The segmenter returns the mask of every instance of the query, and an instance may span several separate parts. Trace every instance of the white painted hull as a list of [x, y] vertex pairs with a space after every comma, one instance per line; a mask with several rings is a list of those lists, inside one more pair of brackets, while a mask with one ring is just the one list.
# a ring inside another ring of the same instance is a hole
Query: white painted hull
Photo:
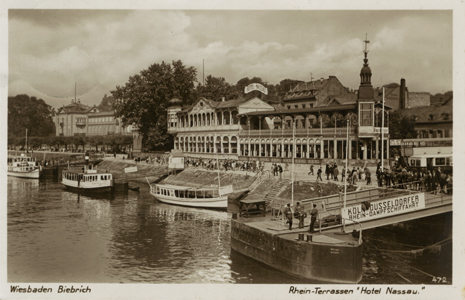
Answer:
[[106, 180], [93, 182], [89, 182], [81, 181], [78, 186], [78, 182], [76, 181], [63, 178], [62, 180], [62, 184], [67, 188], [71, 190], [78, 191], [109, 191], [113, 188], [113, 184], [112, 180]]
[[154, 197], [161, 202], [171, 204], [191, 207], [204, 208], [208, 208], [227, 209], [228, 203], [228, 197], [224, 196], [215, 198], [180, 198], [169, 196], [156, 194], [152, 192], [151, 193]]
[[21, 178], [25, 178], [38, 179], [40, 175], [40, 170], [38, 169], [34, 169], [36, 170], [28, 171], [13, 171], [9, 170], [7, 173], [8, 176], [18, 177]]

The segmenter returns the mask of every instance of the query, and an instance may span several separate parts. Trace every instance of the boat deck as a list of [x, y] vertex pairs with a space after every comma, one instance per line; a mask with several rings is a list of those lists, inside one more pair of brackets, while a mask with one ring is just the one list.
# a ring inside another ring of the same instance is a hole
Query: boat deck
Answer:
[[[289, 226], [286, 222], [286, 218], [282, 219], [273, 218], [271, 213], [267, 212], [265, 216], [252, 216], [247, 218], [238, 216], [237, 221], [248, 225], [249, 226], [270, 234], [277, 235], [283, 239], [299, 241], [299, 234], [304, 234], [304, 240], [301, 242], [306, 242], [307, 238], [307, 235], [310, 235], [309, 231], [310, 223], [310, 218], [308, 217], [304, 219], [304, 228], [298, 228], [298, 219], [294, 218], [293, 223], [292, 230], [289, 230]], [[337, 231], [332, 230], [327, 232], [319, 231], [319, 228], [315, 227], [315, 233], [311, 234], [313, 243], [331, 244], [340, 244], [353, 245], [358, 239], [354, 238], [351, 233], [352, 229], [352, 226], [347, 227], [348, 233], [342, 233], [340, 229]], [[326, 230], [330, 228], [325, 228]]]

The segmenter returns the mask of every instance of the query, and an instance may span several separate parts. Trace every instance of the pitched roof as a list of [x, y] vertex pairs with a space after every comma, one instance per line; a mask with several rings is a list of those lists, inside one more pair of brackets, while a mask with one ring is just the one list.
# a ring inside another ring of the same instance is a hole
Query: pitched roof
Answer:
[[453, 113], [452, 106], [445, 105], [447, 106], [429, 106], [410, 108], [403, 109], [399, 110], [402, 115], [408, 117], [416, 117], [416, 123], [427, 123], [448, 122], [452, 122], [453, 118]]
[[88, 111], [94, 107], [92, 107], [88, 106], [81, 103], [72, 103], [67, 105], [59, 108], [58, 109], [59, 113], [61, 111], [65, 113], [84, 113]]
[[330, 79], [326, 79], [322, 79], [308, 82], [303, 82], [299, 83], [293, 88], [285, 95], [284, 100], [297, 99], [313, 97], [328, 83]]
[[187, 112], [191, 110], [196, 104], [201, 99], [208, 103], [212, 108], [224, 108], [237, 107], [241, 104], [247, 101], [248, 100], [242, 99], [237, 99], [222, 101], [216, 101], [209, 99], [204, 98], [200, 98], [192, 104], [183, 108], [180, 112]]

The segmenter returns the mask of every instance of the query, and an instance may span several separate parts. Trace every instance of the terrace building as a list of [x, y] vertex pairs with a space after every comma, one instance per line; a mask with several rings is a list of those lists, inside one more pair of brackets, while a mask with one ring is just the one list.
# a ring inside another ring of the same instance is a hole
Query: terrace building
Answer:
[[[174, 135], [174, 149], [183, 151], [188, 156], [208, 157], [220, 152], [222, 156], [242, 160], [259, 160], [265, 162], [291, 162], [293, 154], [297, 163], [320, 164], [329, 161], [336, 161], [345, 159], [347, 155], [350, 160], [366, 160], [373, 163], [378, 161], [383, 153], [386, 160], [389, 156], [389, 131], [387, 126], [389, 113], [385, 113], [383, 130], [381, 125], [382, 115], [381, 105], [376, 103], [374, 90], [371, 84], [371, 70], [368, 65], [367, 52], [365, 47], [364, 63], [360, 73], [361, 83], [357, 92], [344, 87], [334, 75], [326, 79], [301, 83], [289, 92], [284, 99], [284, 107], [274, 107], [257, 98], [246, 100], [233, 100], [217, 102], [204, 98], [198, 99], [193, 105], [183, 108], [182, 101], [177, 98], [170, 100], [168, 111], [168, 132]], [[385, 145], [382, 153], [381, 145]]]

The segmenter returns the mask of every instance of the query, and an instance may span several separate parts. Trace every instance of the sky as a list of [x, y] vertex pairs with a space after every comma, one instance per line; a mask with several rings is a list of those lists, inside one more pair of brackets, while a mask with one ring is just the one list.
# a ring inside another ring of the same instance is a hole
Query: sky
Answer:
[[343, 85], [358, 90], [363, 59], [364, 40], [367, 34], [369, 65], [372, 71], [372, 83], [375, 88], [405, 78], [409, 91], [418, 92], [440, 93], [452, 90], [453, 14], [451, 10], [286, 10], [178, 10], [144, 9], [138, 10], [92, 9], [9, 9], [8, 14], [8, 95], [26, 94], [41, 98], [54, 107], [69, 104], [76, 93], [81, 102], [90, 105], [98, 105], [105, 94], [127, 82], [129, 78], [152, 64], [180, 60], [186, 65], [197, 68], [198, 80], [202, 83], [202, 74], [223, 77], [232, 85], [244, 77], [259, 77], [271, 84], [277, 84], [284, 79], [309, 80], [337, 76]]

